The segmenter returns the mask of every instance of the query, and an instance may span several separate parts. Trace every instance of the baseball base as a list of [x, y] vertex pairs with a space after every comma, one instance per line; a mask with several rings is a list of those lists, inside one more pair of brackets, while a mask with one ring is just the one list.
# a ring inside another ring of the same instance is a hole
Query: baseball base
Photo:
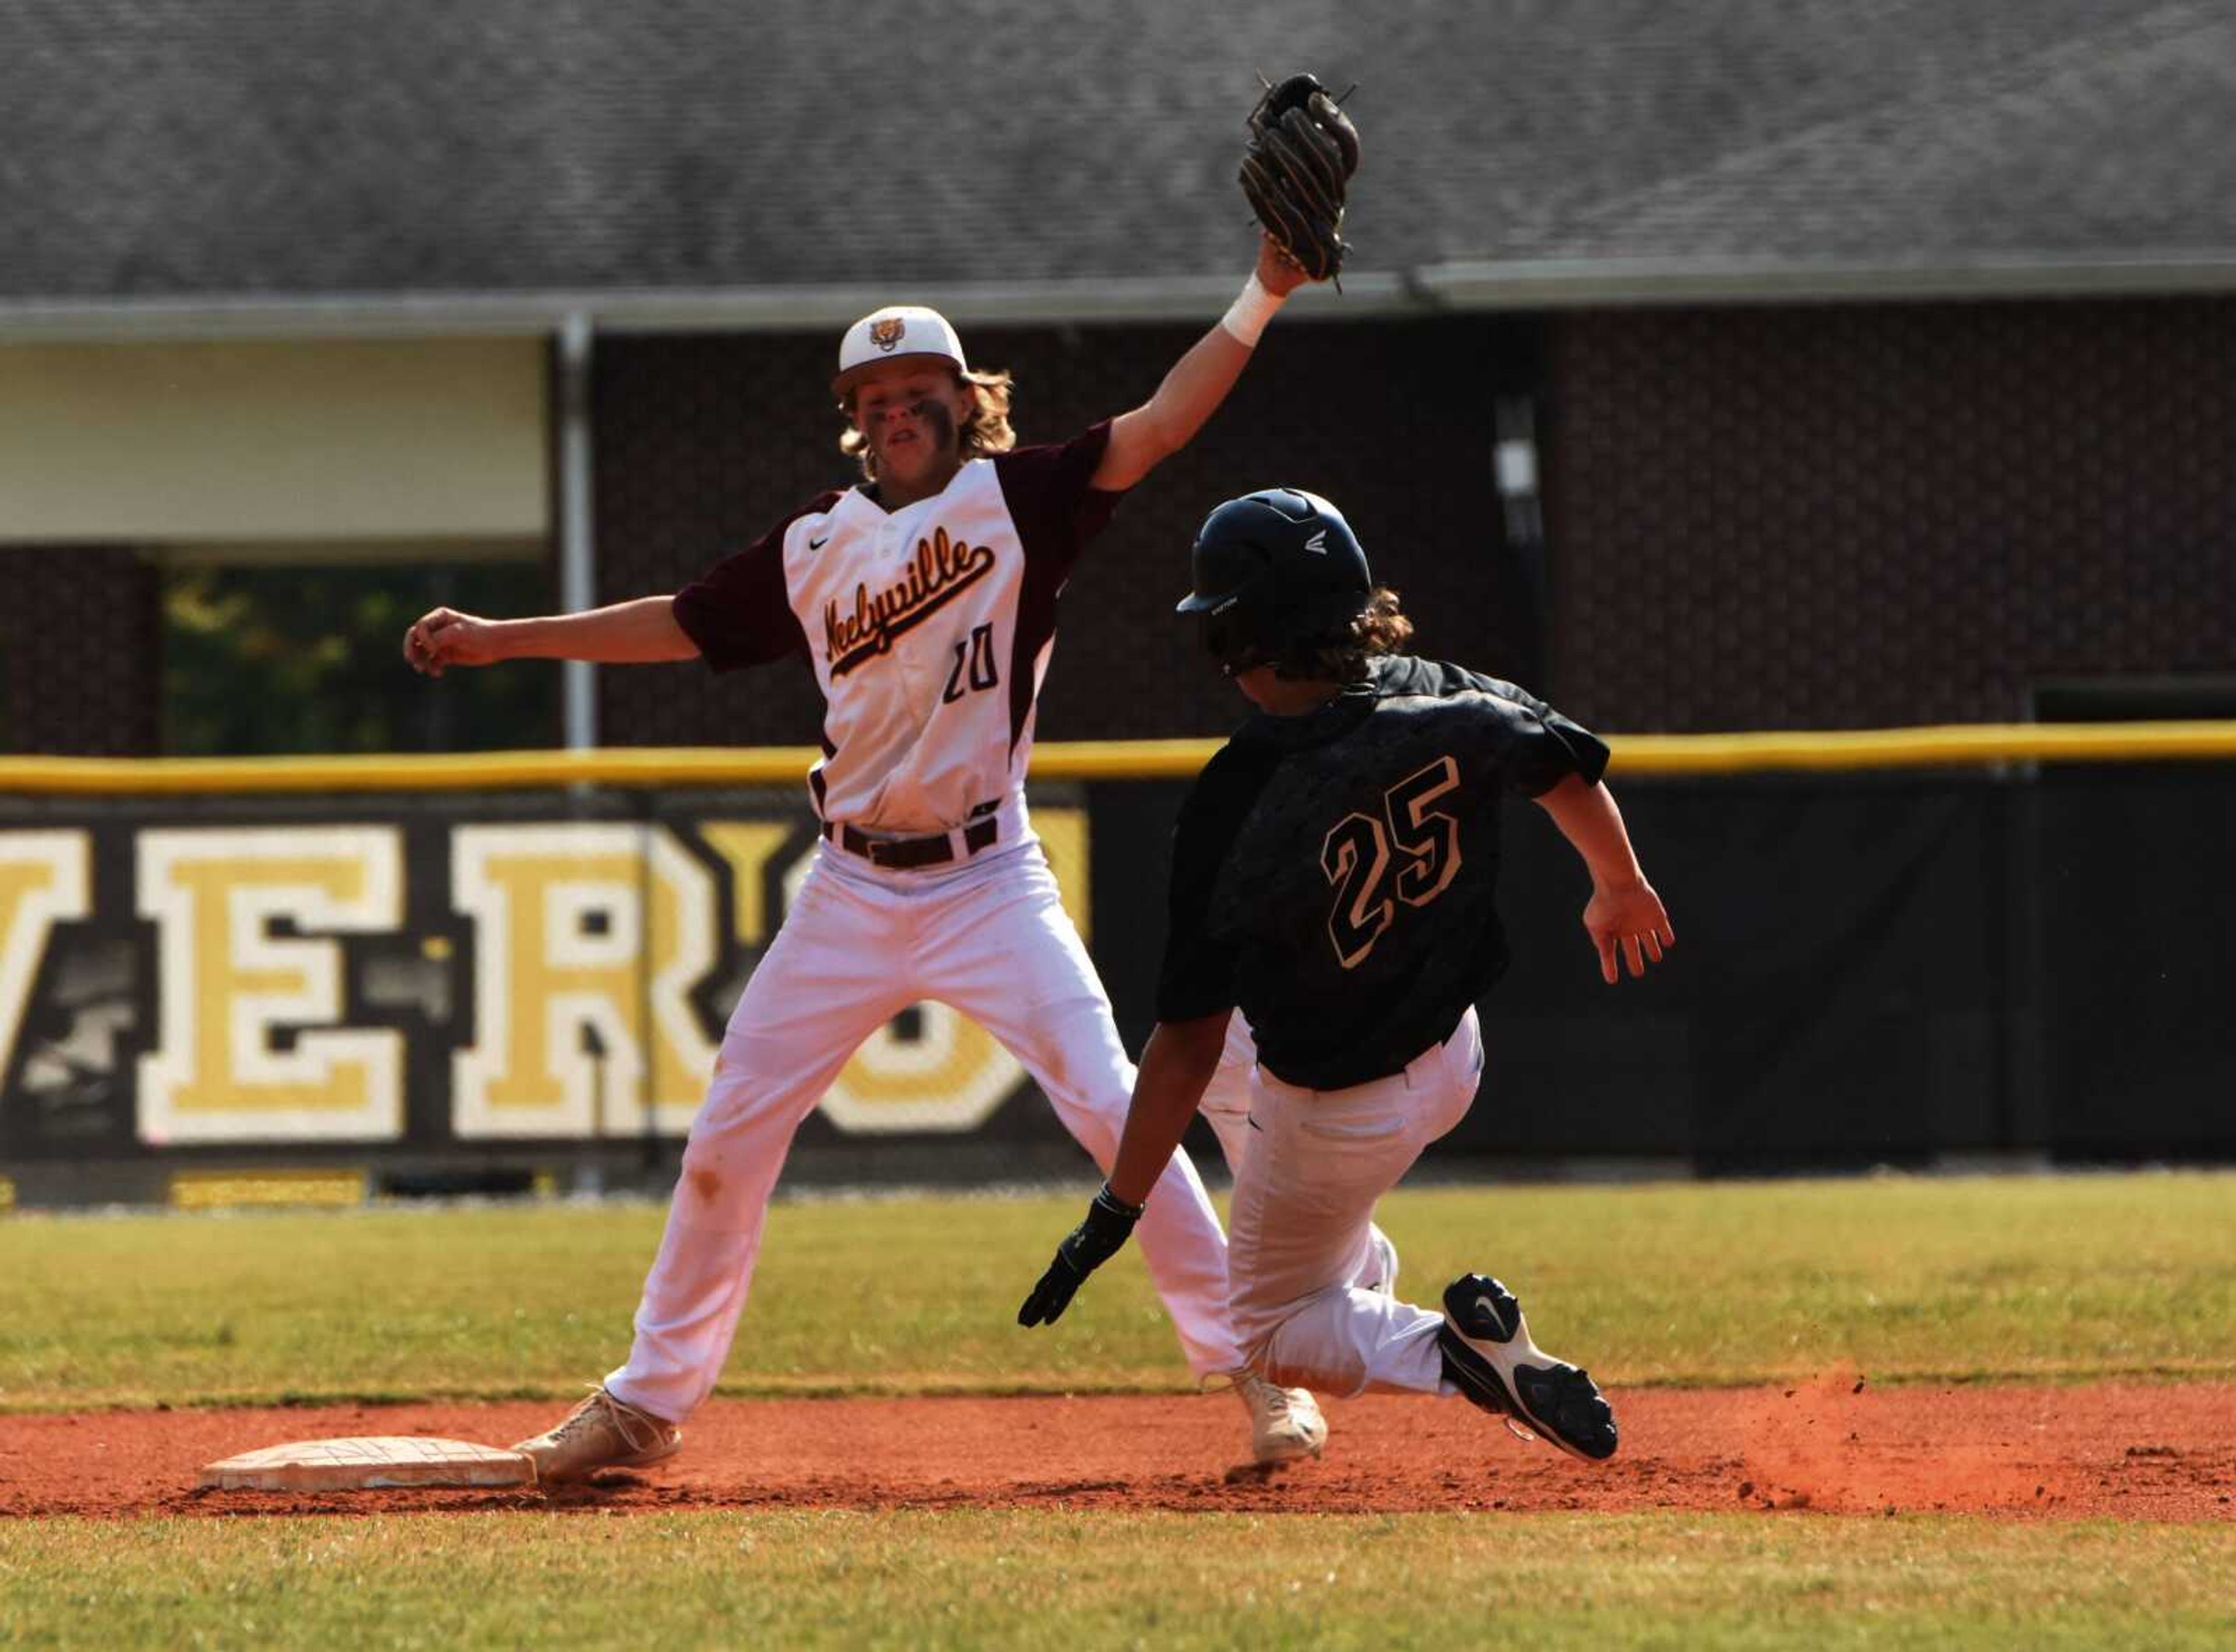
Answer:
[[522, 1453], [454, 1439], [408, 1437], [365, 1437], [314, 1440], [271, 1446], [213, 1463], [201, 1469], [199, 1483], [203, 1488], [293, 1491], [360, 1490], [400, 1487], [497, 1487], [533, 1484], [536, 1478], [533, 1461]]

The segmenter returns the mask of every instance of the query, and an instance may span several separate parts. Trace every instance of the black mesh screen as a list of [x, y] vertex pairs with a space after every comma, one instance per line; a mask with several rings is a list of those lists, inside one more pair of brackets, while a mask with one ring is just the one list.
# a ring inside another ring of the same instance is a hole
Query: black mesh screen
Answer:
[[157, 572], [127, 547], [29, 545], [0, 548], [0, 750], [35, 755], [151, 756], [160, 750], [161, 669]]

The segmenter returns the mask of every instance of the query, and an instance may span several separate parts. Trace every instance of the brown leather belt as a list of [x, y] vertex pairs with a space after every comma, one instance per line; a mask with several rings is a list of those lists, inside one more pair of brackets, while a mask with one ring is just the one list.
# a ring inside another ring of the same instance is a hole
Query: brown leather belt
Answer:
[[[944, 864], [960, 858], [953, 839], [959, 834], [952, 833], [901, 839], [872, 839], [849, 825], [825, 821], [820, 835], [879, 866], [898, 869], [912, 869]], [[960, 828], [963, 855], [974, 855], [997, 841], [998, 820], [990, 815]]]

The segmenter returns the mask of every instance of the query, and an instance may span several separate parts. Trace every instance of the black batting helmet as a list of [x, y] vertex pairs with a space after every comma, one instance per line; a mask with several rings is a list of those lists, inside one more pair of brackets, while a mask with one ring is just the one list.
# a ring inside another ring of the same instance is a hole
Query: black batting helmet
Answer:
[[1230, 675], [1274, 657], [1287, 647], [1325, 635], [1365, 610], [1372, 585], [1364, 551], [1340, 511], [1330, 501], [1299, 489], [1266, 489], [1226, 502], [1213, 510], [1200, 530], [1192, 550], [1193, 589], [1175, 611], [1201, 615], [1205, 646]]

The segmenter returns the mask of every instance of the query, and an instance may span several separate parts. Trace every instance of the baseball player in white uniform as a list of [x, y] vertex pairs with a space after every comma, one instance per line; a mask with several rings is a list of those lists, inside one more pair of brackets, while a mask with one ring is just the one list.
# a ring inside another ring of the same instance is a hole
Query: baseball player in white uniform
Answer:
[[[1304, 276], [1264, 240], [1255, 269], [1230, 311], [1180, 359], [1148, 401], [1061, 444], [1014, 448], [1007, 375], [971, 372], [954, 328], [932, 310], [904, 306], [876, 311], [845, 331], [832, 387], [849, 425], [841, 446], [863, 459], [863, 484], [819, 496], [681, 591], [576, 614], [498, 622], [438, 608], [409, 628], [404, 652], [422, 673], [531, 656], [620, 663], [703, 658], [716, 671], [804, 656], [826, 699], [822, 750], [809, 783], [824, 841], [791, 909], [735, 1008], [687, 1147], [661, 1244], [643, 1290], [628, 1359], [549, 1432], [521, 1443], [547, 1482], [651, 1464], [679, 1450], [681, 1425], [714, 1389], [746, 1299], [771, 1195], [795, 1130], [862, 1041], [911, 1003], [936, 999], [976, 1019], [1010, 1050], [1049, 1096], [1062, 1122], [1107, 1172], [1115, 1154], [1134, 1078], [1093, 964], [1068, 917], [1028, 817], [1023, 788], [1060, 595], [1075, 560], [1130, 487], [1192, 438], [1237, 381], [1266, 323]], [[1227, 1377], [1249, 1409], [1256, 1460], [1274, 1463], [1320, 1451], [1326, 1426], [1309, 1392], [1279, 1387], [1251, 1372], [1228, 1316], [1226, 1241], [1193, 1165], [1174, 1155], [1141, 1229], [1145, 1260], [1200, 1382]]]

